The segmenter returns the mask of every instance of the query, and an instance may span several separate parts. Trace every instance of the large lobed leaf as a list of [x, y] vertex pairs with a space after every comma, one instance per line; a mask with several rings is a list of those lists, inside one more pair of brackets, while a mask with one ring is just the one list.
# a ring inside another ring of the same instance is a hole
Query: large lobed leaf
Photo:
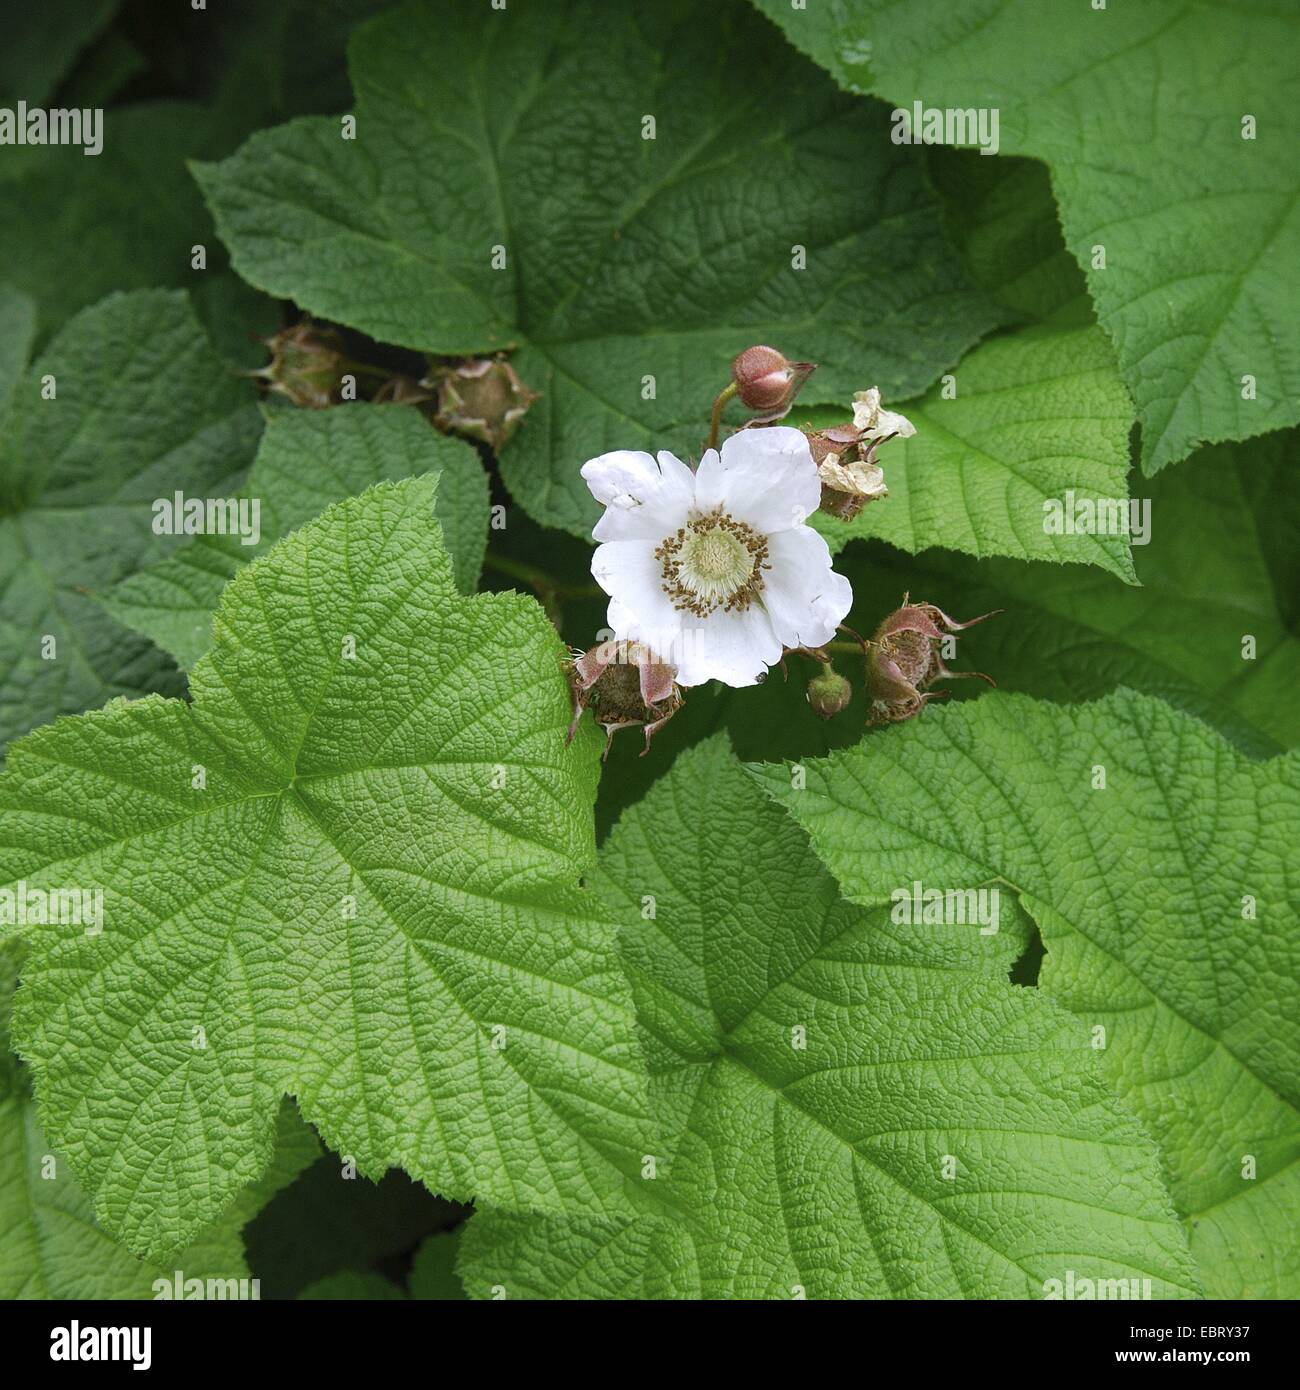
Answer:
[[[94, 596], [184, 539], [154, 534], [152, 502], [179, 490], [191, 497], [230, 496], [252, 457], [261, 422], [249, 392], [218, 359], [181, 292], [144, 291], [111, 297], [78, 315], [11, 389], [9, 409], [0, 422], [0, 745], [50, 718], [102, 704], [114, 695], [180, 690], [179, 676], [161, 652], [111, 619]], [[0, 409], [13, 361], [0, 364]], [[0, 326], [10, 323], [18, 298], [11, 296]]]
[[[1256, 757], [1300, 745], [1300, 639], [1296, 634], [1300, 557], [1293, 539], [1300, 530], [1300, 496], [1293, 485], [1299, 432], [1292, 429], [1236, 445], [1210, 446], [1187, 463], [1150, 481], [1142, 490], [1150, 506], [1150, 539], [1132, 550], [1140, 587], [1127, 586], [1096, 568], [1088, 572], [998, 559], [979, 561], [934, 550], [913, 558], [878, 543], [846, 550], [835, 562], [853, 583], [856, 605], [852, 625], [868, 631], [908, 588], [914, 597], [934, 601], [960, 619], [1003, 607], [1006, 613], [961, 641], [959, 665], [988, 672], [1001, 687], [1063, 702], [1087, 701], [1124, 684], [1155, 695], [1203, 719]], [[771, 747], [758, 746], [752, 757], [773, 760], [806, 751], [782, 747], [775, 731], [755, 730]], [[970, 682], [950, 687], [956, 696], [984, 689]]]
[[[1292, 152], [1299, 132], [1290, 69], [1300, 30], [1295, 7], [1185, 5], [1181, 0], [1095, 6], [1070, 0], [981, 0], [955, 7], [947, 0], [854, 0], [794, 7], [785, 0], [754, 0], [803, 52], [810, 54], [850, 90], [869, 91], [906, 106], [998, 110], [1002, 151], [1041, 158], [1050, 165], [1067, 245], [1085, 271], [1100, 321], [1113, 340], [1143, 427], [1143, 462], [1148, 474], [1186, 456], [1199, 443], [1245, 438], [1300, 421], [1300, 359], [1293, 328], [1299, 306], [1294, 266], [1300, 255], [1300, 194]], [[1243, 398], [1243, 376], [1256, 378], [1257, 399]], [[1243, 139], [1243, 117], [1256, 120], [1255, 139]], [[1093, 268], [1096, 246], [1105, 249], [1105, 268]]]
[[1114, 1099], [1072, 1019], [1034, 992], [1011, 986], [1006, 974], [1025, 938], [1015, 920], [986, 936], [975, 927], [902, 926], [845, 902], [800, 830], [762, 797], [721, 737], [691, 750], [622, 820], [603, 849], [597, 885], [616, 919], [647, 1045], [661, 1135], [654, 1183], [665, 1210], [636, 1219], [560, 1223], [481, 1211], [468, 1228], [459, 1267], [471, 1297], [672, 1297], [746, 1298], [1043, 1297], [1050, 1279], [1149, 1279], [1151, 1297], [1187, 1296], [1197, 1287], [1150, 1140]]
[[190, 673], [192, 705], [153, 697], [54, 723], [17, 744], [0, 785], [0, 882], [104, 888], [104, 931], [94, 935], [73, 924], [27, 927], [31, 954], [15, 1017], [15, 1042], [32, 1067], [51, 1141], [69, 1157], [103, 1225], [139, 1252], [156, 1255], [186, 1242], [267, 1166], [279, 1097], [290, 1091], [329, 1144], [370, 1175], [399, 1165], [440, 1193], [518, 1208], [620, 1212], [629, 1202], [623, 1169], [644, 1151], [642, 1072], [612, 939], [576, 883], [590, 861], [597, 739], [590, 729], [566, 749], [569, 704], [558, 639], [535, 602], [512, 595], [460, 597], [434, 516], [435, 479], [381, 485], [336, 505], [241, 572], [224, 591], [211, 652]]
[[[944, 201], [944, 214], [971, 280], [1005, 304], [1019, 326], [973, 348], [942, 382], [905, 410], [919, 432], [912, 438], [889, 443], [880, 451], [891, 496], [867, 507], [850, 523], [819, 513], [813, 520], [837, 552], [852, 538], [877, 537], [913, 554], [939, 547], [973, 555], [1094, 564], [1132, 583], [1135, 571], [1127, 534], [1056, 534], [1045, 527], [1045, 503], [1064, 504], [1069, 498], [1127, 503], [1132, 406], [1118, 372], [1114, 351], [1094, 320], [1081, 274], [1063, 245], [1045, 169], [1032, 161], [984, 159], [971, 151], [929, 150], [926, 169]], [[847, 409], [796, 410], [799, 422], [822, 426], [845, 422]], [[1076, 573], [1062, 579], [1068, 585], [1088, 582]]]
[[[517, 369], [543, 396], [505, 451], [503, 471], [513, 494], [538, 521], [586, 535], [599, 512], [577, 472], [583, 460], [613, 447], [701, 449], [711, 398], [726, 383], [730, 357], [756, 339], [822, 363], [806, 398], [836, 400], [877, 381], [891, 396], [919, 393], [993, 323], [996, 311], [964, 282], [914, 153], [889, 144], [885, 111], [847, 98], [735, 0], [711, 6], [706, 24], [687, 0], [645, 7], [628, 0], [519, 0], [505, 9], [459, 0], [404, 5], [358, 30], [349, 54], [356, 99], [356, 139], [343, 139], [338, 119], [301, 120], [254, 136], [231, 159], [195, 171], [238, 271], [254, 285], [391, 343], [445, 355], [518, 346]], [[643, 120], [653, 117], [655, 139], [643, 139]]]
[[276, 1192], [291, 1182], [319, 1152], [319, 1144], [286, 1102], [278, 1118], [275, 1157], [258, 1184], [243, 1191], [217, 1222], [164, 1266], [143, 1262], [109, 1237], [95, 1222], [91, 1203], [70, 1173], [66, 1160], [48, 1150], [25, 1069], [8, 1050], [12, 997], [24, 955], [20, 942], [0, 944], [0, 1139], [0, 1297], [7, 1299], [141, 1299], [155, 1296], [154, 1282], [162, 1278], [172, 1287], [178, 1270], [183, 1279], [237, 1280], [249, 1277], [241, 1229]]
[[[881, 452], [890, 497], [867, 505], [852, 523], [818, 512], [815, 523], [834, 551], [858, 537], [878, 537], [912, 553], [938, 546], [974, 555], [1091, 563], [1136, 583], [1128, 534], [1054, 534], [1045, 527], [1045, 503], [1080, 499], [1127, 499], [1131, 408], [1115, 371], [1113, 353], [1099, 328], [1055, 329], [1040, 325], [994, 339], [970, 352], [953, 375], [956, 395], [948, 399], [939, 386], [905, 411], [918, 430], [914, 438], [889, 442]], [[845, 417], [827, 412], [827, 423]]]
[[282, 536], [313, 518], [331, 503], [359, 493], [375, 483], [428, 474], [439, 475], [435, 508], [460, 592], [474, 592], [486, 546], [489, 505], [487, 479], [473, 447], [437, 432], [416, 410], [356, 403], [319, 411], [283, 409], [271, 415], [241, 497], [255, 498], [260, 508], [260, 541], [246, 546], [240, 536], [202, 534], [168, 558], [125, 579], [104, 596], [105, 607], [122, 623], [150, 638], [188, 669], [208, 650], [212, 623], [225, 583]]
[[806, 788], [794, 790], [784, 768], [759, 768], [755, 772], [805, 830], [851, 900], [876, 904], [916, 878], [941, 889], [1000, 880], [1037, 920], [1047, 952], [1039, 983], [1080, 1018], [1075, 1047], [1102, 1040], [1108, 1076], [1160, 1142], [1207, 1293], [1221, 1297], [1294, 1297], [1300, 1289], [1300, 1266], [1289, 1223], [1300, 1197], [1300, 900], [1293, 849], [1300, 832], [1300, 755], [1250, 763], [1202, 724], [1149, 697], [1122, 691], [1088, 706], [1064, 707], [998, 695], [940, 710], [806, 766]]
[[[0, 163], [0, 244], [6, 249], [5, 277], [34, 297], [39, 307], [42, 341], [72, 314], [114, 291], [163, 286], [188, 289], [224, 356], [257, 366], [249, 329], [262, 337], [279, 327], [275, 303], [243, 286], [231, 273], [186, 161], [218, 158], [230, 153], [250, 132], [301, 113], [340, 109], [349, 99], [344, 54], [348, 32], [384, 0], [226, 0], [219, 7], [168, 6], [154, 15], [146, 35], [137, 33], [165, 73], [154, 72], [146, 84], [191, 93], [197, 100], [149, 100], [109, 106], [117, 85], [149, 64], [121, 27], [110, 30], [58, 95], [58, 106], [102, 107], [102, 151], [88, 158], [77, 145], [8, 146]], [[105, 24], [115, 7], [110, 0], [46, 0], [15, 8], [0, 55], [0, 90], [39, 106], [77, 48]], [[207, 253], [203, 269], [191, 263], [196, 245]]]

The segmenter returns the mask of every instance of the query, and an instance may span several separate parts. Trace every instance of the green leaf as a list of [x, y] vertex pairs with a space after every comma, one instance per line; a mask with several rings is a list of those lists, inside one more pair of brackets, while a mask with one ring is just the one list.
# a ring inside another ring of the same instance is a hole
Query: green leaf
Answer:
[[[1237, 445], [1212, 447], [1148, 483], [1150, 541], [1132, 550], [1141, 587], [1125, 586], [1104, 573], [1001, 560], [979, 561], [935, 551], [912, 558], [879, 543], [845, 550], [836, 565], [853, 583], [856, 605], [850, 624], [868, 633], [907, 590], [962, 619], [1002, 607], [1006, 613], [960, 641], [958, 665], [988, 672], [1001, 687], [1061, 702], [1087, 701], [1125, 684], [1155, 695], [1203, 719], [1252, 755], [1265, 756], [1300, 744], [1300, 640], [1296, 636], [1300, 587], [1300, 496], [1294, 486], [1300, 432], [1285, 431]], [[763, 745], [755, 739], [751, 758], [773, 760], [820, 750]], [[965, 681], [951, 686], [955, 698], [983, 689]], [[859, 674], [856, 662], [844, 662], [845, 674]]]
[[[202, 101], [148, 101], [109, 107], [103, 113], [103, 149], [91, 158], [78, 146], [7, 146], [0, 167], [0, 244], [6, 248], [5, 277], [32, 295], [40, 306], [42, 341], [72, 314], [113, 291], [162, 286], [188, 289], [223, 355], [251, 367], [250, 334], [265, 337], [280, 326], [274, 302], [251, 291], [233, 276], [187, 164], [190, 159], [218, 159], [230, 153], [251, 131], [304, 112], [339, 109], [349, 100], [343, 49], [351, 26], [376, 8], [376, 0], [283, 0], [277, 4], [223, 4], [220, 24], [185, 4], [157, 14], [139, 38], [153, 53], [156, 68], [165, 69], [164, 90], [184, 90]], [[71, 57], [113, 7], [96, 0], [45, 0], [22, 8], [31, 38], [9, 32], [0, 59], [0, 87], [5, 87], [11, 53], [18, 60], [11, 76], [31, 104], [43, 99], [30, 84]], [[78, 68], [74, 91], [60, 93], [60, 104], [90, 107], [106, 105], [95, 84], [111, 84], [145, 60], [116, 30], [91, 51], [92, 69]], [[196, 246], [206, 251], [206, 268], [191, 264]]]
[[225, 583], [276, 540], [310, 520], [332, 502], [361, 492], [376, 482], [438, 473], [436, 512], [451, 557], [457, 588], [465, 594], [475, 591], [486, 545], [489, 504], [487, 478], [472, 446], [438, 433], [418, 412], [406, 408], [355, 403], [323, 411], [285, 410], [272, 414], [241, 496], [257, 499], [260, 511], [260, 541], [250, 547], [238, 536], [202, 534], [168, 558], [126, 579], [103, 598], [108, 611], [120, 622], [152, 639], [188, 670], [210, 647], [213, 618]]
[[119, 0], [43, 0], [40, 4], [13, 6], [5, 14], [5, 42], [0, 48], [0, 107], [13, 108], [21, 98], [31, 108], [42, 108], [74, 65], [77, 55], [112, 21]]
[[[195, 170], [239, 273], [256, 286], [385, 341], [433, 353], [456, 354], [516, 347], [519, 374], [542, 395], [503, 454], [504, 480], [536, 520], [586, 535], [599, 512], [578, 473], [584, 460], [613, 447], [700, 449], [713, 396], [727, 383], [730, 358], [756, 340], [822, 363], [804, 398], [836, 400], [876, 382], [891, 398], [922, 391], [995, 321], [991, 306], [963, 282], [916, 156], [889, 143], [884, 110], [847, 99], [740, 3], [711, 5], [707, 24], [686, 0], [645, 7], [628, 0], [571, 0], [547, 5], [406, 5], [359, 29], [349, 51], [356, 102], [356, 139], [343, 138], [338, 119], [305, 119], [252, 137], [233, 158]], [[599, 34], [600, 62], [591, 61], [592, 35]]]
[[310, 1300], [357, 1301], [405, 1301], [407, 1296], [401, 1288], [382, 1275], [372, 1271], [357, 1271], [349, 1270], [335, 1273], [321, 1279], [299, 1294], [299, 1299]]
[[887, 901], [894, 888], [917, 879], [942, 889], [999, 880], [1011, 888], [1039, 925], [1046, 951], [1039, 984], [1078, 1016], [1077, 1047], [1086, 1048], [1090, 1033], [1116, 1089], [1161, 1142], [1177, 1207], [1187, 1222], [1207, 1294], [1214, 1297], [1287, 1298], [1300, 1293], [1300, 1263], [1290, 1227], [1300, 1196], [1300, 1030], [1294, 1009], [1300, 965], [1294, 849], [1300, 830], [1300, 756], [1250, 763], [1199, 722], [1149, 697], [1121, 691], [1092, 705], [1064, 708], [1019, 697], [989, 696], [925, 716], [806, 766], [806, 789], [793, 791], [785, 769], [755, 770], [803, 828], [850, 898], [863, 904]]
[[[180, 690], [179, 676], [158, 650], [109, 618], [94, 596], [179, 542], [153, 533], [152, 501], [180, 490], [191, 496], [230, 495], [251, 458], [261, 423], [247, 387], [234, 379], [213, 352], [182, 293], [150, 291], [111, 297], [70, 322], [15, 388], [10, 411], [0, 423], [0, 582], [5, 597], [0, 630], [0, 744], [57, 715], [96, 706], [117, 695]], [[51, 379], [56, 396], [45, 400]]]
[[14, 1096], [24, 1097], [30, 1093], [25, 1069], [14, 1052], [11, 1038], [12, 1004], [26, 952], [25, 944], [17, 938], [0, 942], [0, 1101], [7, 1100]]
[[155, 1298], [155, 1281], [162, 1279], [174, 1290], [176, 1273], [184, 1280], [222, 1280], [223, 1297], [249, 1296], [230, 1291], [226, 1282], [251, 1278], [242, 1243], [242, 1228], [271, 1196], [312, 1160], [319, 1146], [287, 1103], [280, 1121], [274, 1165], [258, 1184], [243, 1191], [221, 1217], [198, 1240], [166, 1261], [143, 1261], [115, 1241], [96, 1221], [91, 1201], [77, 1183], [65, 1158], [50, 1152], [32, 1099], [15, 1096], [0, 1102], [0, 1280], [0, 1297], [90, 1300]]
[[490, 1208], [478, 1210], [464, 1230], [457, 1268], [468, 1298], [483, 1300], [643, 1300], [700, 1299], [700, 1277], [690, 1235], [672, 1221], [648, 1216], [610, 1221], [545, 1219], [508, 1214]]
[[1196, 1284], [1150, 1140], [1113, 1099], [1075, 1021], [1034, 992], [1011, 986], [1006, 973], [1026, 940], [1016, 921], [987, 936], [974, 927], [907, 927], [844, 902], [804, 836], [747, 777], [722, 738], [684, 753], [642, 804], [627, 812], [603, 849], [597, 885], [621, 926], [621, 943], [648, 1046], [661, 1138], [653, 1184], [667, 1212], [639, 1231], [625, 1221], [534, 1225], [480, 1214], [471, 1221], [460, 1269], [471, 1297], [502, 1284], [507, 1296], [902, 1297], [1042, 1297], [1051, 1278], [1151, 1279], [1152, 1297], [1186, 1296]]
[[[835, 551], [857, 537], [877, 537], [914, 553], [937, 545], [981, 557], [995, 555], [1092, 563], [1135, 583], [1128, 535], [1052, 534], [1045, 529], [1048, 501], [1115, 499], [1126, 504], [1131, 408], [1114, 368], [1113, 353], [1100, 330], [1039, 327], [994, 339], [971, 351], [954, 374], [956, 396], [946, 400], [944, 386], [935, 387], [920, 403], [905, 408], [918, 433], [913, 438], [892, 441], [880, 451], [890, 497], [867, 505], [852, 523], [817, 512], [814, 523]], [[828, 411], [826, 423], [846, 418]]]
[[5, 419], [11, 400], [26, 367], [34, 339], [36, 326], [36, 306], [30, 297], [8, 286], [0, 286], [0, 430], [4, 429]]
[[[224, 259], [200, 197], [184, 166], [187, 158], [219, 154], [239, 139], [214, 112], [190, 103], [160, 103], [107, 109], [103, 115], [103, 150], [89, 158], [78, 145], [8, 148], [0, 174], [0, 243], [8, 249], [5, 278], [37, 299], [42, 341], [75, 313], [112, 292], [163, 285], [197, 289], [224, 272]], [[206, 245], [210, 270], [191, 269], [192, 247]]]
[[[852, 0], [793, 9], [785, 0], [754, 0], [800, 50], [811, 55], [850, 90], [869, 90], [905, 107], [997, 110], [1000, 149], [1048, 162], [1068, 247], [1085, 271], [1099, 319], [1114, 342], [1143, 427], [1143, 463], [1148, 475], [1190, 453], [1199, 442], [1252, 437], [1300, 421], [1300, 358], [1289, 348], [1300, 304], [1293, 268], [1300, 257], [1300, 195], [1293, 152], [1300, 130], [1291, 89], [1292, 56], [1300, 39], [1297, 11], [1234, 5], [1230, 11], [1158, 0], [1138, 5], [1043, 4], [1040, 0], [989, 0], [971, 11], [942, 0]], [[1245, 375], [1256, 379], [1258, 399], [1242, 399]], [[1247, 115], [1258, 123], [1254, 138], [1242, 138]], [[1105, 269], [1093, 263], [1098, 246], [1105, 249]], [[1241, 61], [1224, 62], [1225, 44]]]
[[1049, 322], [1062, 326], [1083, 326], [1095, 322], [1084, 276], [1064, 244], [1047, 168], [1035, 160], [983, 157], [976, 152], [935, 145], [926, 149], [926, 169], [944, 204], [945, 223], [959, 248], [972, 281], [1002, 302], [1020, 321]]
[[424, 1241], [415, 1254], [409, 1278], [409, 1292], [412, 1299], [434, 1301], [463, 1301], [466, 1295], [455, 1270], [461, 1239], [461, 1232], [435, 1234]]
[[48, 1130], [93, 1195], [98, 1219], [138, 1252], [155, 1254], [185, 1242], [266, 1166], [278, 1098], [289, 1091], [329, 1145], [372, 1176], [396, 1165], [451, 1198], [479, 1197], [508, 1208], [620, 1212], [630, 1203], [622, 1170], [643, 1153], [643, 1073], [611, 935], [577, 885], [594, 852], [591, 814], [599, 739], [590, 729], [566, 749], [570, 705], [559, 639], [534, 602], [515, 595], [460, 597], [433, 515], [435, 479], [380, 485], [334, 506], [242, 571], [224, 590], [212, 650], [190, 673], [191, 704], [151, 697], [41, 728], [15, 747], [0, 783], [0, 882], [103, 887], [105, 928], [28, 927], [31, 957], [15, 1019], [15, 1039], [32, 1065]]
[[271, 1168], [257, 1185], [244, 1191], [213, 1227], [166, 1266], [144, 1263], [114, 1241], [95, 1223], [91, 1202], [72, 1177], [65, 1159], [49, 1151], [23, 1069], [8, 1049], [12, 998], [22, 960], [21, 943], [9, 942], [0, 947], [0, 1065], [9, 1068], [0, 1074], [0, 1287], [0, 1297], [62, 1299], [152, 1299], [157, 1278], [173, 1284], [176, 1270], [185, 1278], [243, 1279], [249, 1276], [242, 1240], [242, 1227], [281, 1188], [287, 1185], [319, 1152], [319, 1144], [286, 1103], [278, 1121], [276, 1154]]

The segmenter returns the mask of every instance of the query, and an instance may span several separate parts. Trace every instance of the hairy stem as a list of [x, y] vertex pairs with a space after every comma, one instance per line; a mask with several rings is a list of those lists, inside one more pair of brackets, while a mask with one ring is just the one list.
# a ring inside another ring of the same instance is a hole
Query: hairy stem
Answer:
[[713, 404], [710, 425], [710, 429], [706, 449], [713, 449], [717, 447], [718, 437], [720, 430], [722, 412], [726, 404], [737, 392], [737, 384], [733, 381], [718, 394]]

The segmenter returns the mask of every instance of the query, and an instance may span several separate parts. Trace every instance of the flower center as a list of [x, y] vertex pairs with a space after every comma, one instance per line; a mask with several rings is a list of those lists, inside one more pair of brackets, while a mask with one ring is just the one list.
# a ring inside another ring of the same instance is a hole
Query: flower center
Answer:
[[716, 611], [746, 610], [763, 589], [762, 572], [767, 566], [767, 540], [747, 526], [718, 509], [692, 520], [662, 542], [654, 553], [661, 562], [662, 587], [676, 608], [703, 618]]

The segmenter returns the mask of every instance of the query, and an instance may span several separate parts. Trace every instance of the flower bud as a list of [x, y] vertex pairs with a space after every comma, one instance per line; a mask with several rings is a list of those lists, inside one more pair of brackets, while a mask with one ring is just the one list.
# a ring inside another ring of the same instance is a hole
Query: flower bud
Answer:
[[732, 377], [738, 397], [747, 408], [762, 412], [765, 420], [777, 419], [788, 412], [800, 388], [816, 368], [816, 364], [804, 362], [790, 363], [780, 351], [768, 346], [756, 345], [741, 352], [732, 362]]
[[808, 682], [807, 697], [814, 712], [824, 719], [829, 720], [847, 708], [852, 698], [852, 686], [848, 680], [828, 663]]
[[575, 712], [565, 742], [572, 739], [584, 710], [590, 706], [598, 723], [605, 729], [607, 737], [603, 756], [607, 756], [615, 733], [626, 727], [644, 727], [645, 747], [641, 755], [648, 753], [653, 736], [681, 706], [684, 698], [676, 680], [676, 667], [657, 658], [643, 643], [612, 639], [583, 653], [572, 652], [568, 667]]
[[441, 428], [480, 440], [495, 451], [500, 449], [514, 433], [529, 408], [541, 396], [524, 384], [505, 356], [482, 359], [468, 359], [456, 364], [435, 366], [419, 385], [437, 388], [438, 406], [435, 421]]
[[264, 340], [272, 355], [272, 362], [253, 374], [270, 382], [269, 391], [285, 396], [300, 407], [319, 409], [328, 407], [338, 400], [345, 358], [343, 340], [337, 331], [305, 320]]
[[974, 677], [995, 685], [991, 677], [979, 672], [953, 672], [946, 667], [941, 651], [944, 638], [1001, 613], [1000, 609], [959, 624], [931, 603], [910, 604], [906, 594], [901, 607], [882, 621], [867, 646], [867, 692], [870, 699], [868, 723], [872, 725], [903, 721], [918, 715], [927, 701], [942, 697], [946, 692], [928, 692], [928, 687], [939, 679]]

